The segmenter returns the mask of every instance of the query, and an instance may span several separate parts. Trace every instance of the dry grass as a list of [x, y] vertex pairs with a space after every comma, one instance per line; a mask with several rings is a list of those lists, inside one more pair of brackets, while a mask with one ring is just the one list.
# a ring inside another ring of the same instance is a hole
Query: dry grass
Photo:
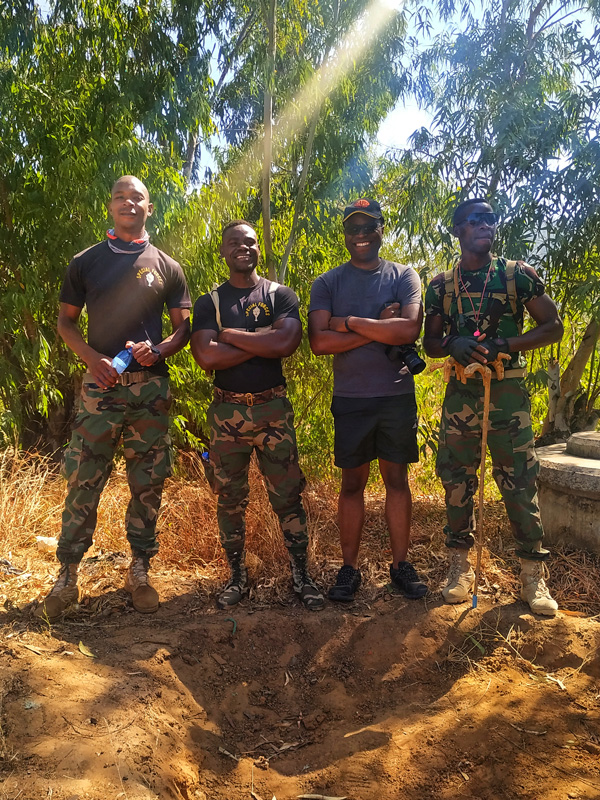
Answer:
[[[56, 571], [55, 556], [38, 551], [35, 535], [57, 536], [60, 530], [65, 483], [49, 460], [8, 450], [0, 455], [0, 555], [25, 572], [21, 575], [3, 575], [0, 563], [0, 603], [23, 605], [48, 590]], [[153, 565], [165, 594], [174, 595], [186, 589], [206, 598], [227, 575], [216, 527], [216, 503], [196, 457], [185, 455], [180, 468], [184, 476], [167, 481], [159, 523], [161, 550]], [[270, 507], [264, 486], [255, 464], [251, 469], [251, 493], [247, 516], [247, 551], [255, 601], [270, 602], [289, 599], [287, 558], [278, 522]], [[125, 570], [128, 549], [124, 527], [124, 514], [129, 495], [123, 464], [117, 464], [100, 502], [95, 540], [81, 574], [83, 591], [93, 596], [121, 585], [114, 575], [114, 567]], [[418, 485], [418, 471], [411, 474], [414, 503], [410, 557], [433, 591], [439, 590], [446, 572], [446, 558], [442, 532], [445, 518], [442, 495], [423, 494]], [[586, 614], [600, 614], [600, 558], [581, 551], [556, 550], [552, 559], [550, 586], [561, 608]], [[310, 532], [313, 573], [322, 586], [330, 585], [341, 563], [336, 519], [337, 485], [332, 482], [309, 485], [304, 495]], [[481, 594], [506, 603], [517, 594], [518, 584], [514, 545], [501, 503], [491, 499], [486, 503], [485, 526], [488, 548], [484, 552]], [[366, 495], [366, 518], [361, 549], [361, 565], [365, 587], [360, 598], [369, 603], [388, 583], [389, 543], [384, 515], [382, 486], [375, 484]]]
[[60, 530], [60, 517], [64, 500], [64, 482], [58, 478], [55, 467], [47, 458], [26, 456], [16, 450], [8, 449], [0, 453], [0, 541], [3, 554], [15, 549], [19, 549], [33, 542], [36, 535], [55, 536]]

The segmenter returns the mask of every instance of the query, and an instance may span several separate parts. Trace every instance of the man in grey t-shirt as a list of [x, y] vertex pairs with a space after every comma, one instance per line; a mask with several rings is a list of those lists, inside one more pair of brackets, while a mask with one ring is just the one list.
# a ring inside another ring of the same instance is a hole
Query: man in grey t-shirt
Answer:
[[343, 217], [345, 243], [350, 255], [349, 261], [317, 278], [312, 286], [308, 328], [311, 347], [316, 355], [333, 354], [334, 385], [332, 406], [335, 428], [334, 463], [343, 470], [338, 509], [338, 521], [344, 563], [329, 594], [331, 600], [352, 601], [361, 581], [358, 558], [364, 515], [364, 490], [368, 479], [370, 462], [377, 458], [386, 490], [385, 514], [389, 531], [393, 560], [390, 569], [391, 581], [408, 597], [414, 599], [424, 596], [427, 590], [406, 558], [409, 543], [412, 499], [408, 482], [407, 463], [418, 461], [416, 437], [417, 419], [413, 379], [402, 359], [394, 358], [393, 346], [413, 343], [418, 337], [422, 322], [421, 286], [418, 275], [412, 268], [380, 259], [384, 222], [379, 203], [362, 198], [346, 207]]

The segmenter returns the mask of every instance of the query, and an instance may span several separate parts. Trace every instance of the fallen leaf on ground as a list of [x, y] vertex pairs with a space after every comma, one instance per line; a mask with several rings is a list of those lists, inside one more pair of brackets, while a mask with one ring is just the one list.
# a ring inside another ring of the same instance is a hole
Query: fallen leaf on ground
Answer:
[[235, 755], [231, 753], [225, 749], [219, 746], [218, 751], [220, 753], [227, 756], [237, 762], [239, 762], [240, 758]]
[[548, 732], [545, 730], [541, 731], [525, 729], [518, 726], [512, 723], [509, 723], [513, 728], [521, 732], [533, 735], [537, 735], [539, 736], [544, 735]]
[[320, 794], [305, 794], [297, 796], [298, 800], [347, 800], [347, 796], [339, 797], [327, 796]]
[[90, 650], [87, 647], [82, 641], [80, 641], [78, 646], [81, 653], [87, 657], [90, 658], [96, 658], [97, 656]]
[[43, 650], [34, 646], [26, 644], [22, 644], [24, 645], [22, 646], [38, 655], [42, 655], [43, 652], [48, 652], [47, 650]]
[[552, 676], [548, 674], [544, 677], [548, 680], [557, 684], [561, 690], [566, 690], [566, 688], [563, 682], [559, 679]]

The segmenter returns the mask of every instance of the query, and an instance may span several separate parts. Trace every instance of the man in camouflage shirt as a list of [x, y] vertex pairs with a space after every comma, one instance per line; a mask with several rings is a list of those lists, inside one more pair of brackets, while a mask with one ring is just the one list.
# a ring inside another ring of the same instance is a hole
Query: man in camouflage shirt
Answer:
[[221, 253], [230, 271], [229, 280], [197, 300], [194, 307], [191, 347], [194, 358], [203, 369], [214, 370], [214, 399], [207, 412], [211, 437], [207, 475], [218, 500], [217, 516], [221, 541], [230, 566], [230, 579], [216, 600], [222, 610], [235, 605], [249, 592], [245, 563], [245, 512], [248, 502], [248, 472], [251, 455], [255, 451], [273, 508], [279, 519], [290, 560], [293, 589], [308, 610], [321, 610], [324, 605], [323, 596], [307, 572], [308, 534], [301, 494], [305, 480], [299, 464], [292, 407], [286, 395], [281, 359], [292, 354], [300, 343], [302, 331], [296, 295], [291, 289], [261, 278], [256, 271], [259, 255], [256, 233], [246, 221], [236, 219], [223, 229]]
[[[134, 176], [122, 176], [112, 187], [109, 211], [115, 223], [106, 240], [76, 255], [69, 265], [61, 293], [57, 330], [67, 345], [87, 365], [71, 440], [64, 457], [64, 471], [69, 484], [56, 556], [62, 565], [56, 585], [37, 609], [38, 616], [52, 620], [60, 616], [67, 607], [78, 600], [77, 567], [92, 542], [100, 496], [112, 468], [113, 457], [121, 436], [131, 497], [126, 514], [127, 537], [133, 554], [125, 585], [138, 612], [149, 613], [158, 609], [158, 595], [148, 578], [149, 560], [158, 550], [156, 526], [165, 478], [170, 474], [169, 408], [171, 403], [166, 359], [184, 347], [189, 337], [189, 309], [191, 305], [184, 275], [179, 264], [151, 244], [144, 224], [153, 211], [146, 186]], [[112, 364], [114, 356], [128, 347], [133, 359], [120, 374]], [[163, 339], [162, 316], [166, 305], [173, 332]], [[83, 337], [78, 323], [84, 306], [87, 311], [87, 342]]]
[[[522, 262], [508, 262], [491, 254], [498, 219], [487, 201], [477, 198], [459, 203], [453, 217], [453, 233], [460, 241], [461, 259], [451, 272], [439, 274], [431, 282], [426, 292], [424, 348], [433, 359], [451, 355], [460, 365], [493, 362], [501, 351], [511, 355], [502, 381], [492, 373], [488, 442], [493, 464], [493, 474], [501, 493], [512, 528], [521, 565], [521, 595], [535, 613], [553, 616], [558, 608], [544, 581], [544, 562], [550, 553], [542, 547], [543, 532], [539, 512], [536, 483], [538, 464], [534, 448], [528, 393], [524, 385], [525, 362], [520, 352], [559, 342], [564, 331], [555, 305], [545, 292], [544, 286], [534, 269]], [[477, 468], [480, 462], [483, 383], [478, 372], [465, 385], [452, 376], [448, 384], [443, 404], [436, 469], [445, 489], [447, 514], [446, 543], [451, 552], [448, 579], [442, 593], [446, 602], [457, 603], [467, 601], [474, 582], [474, 573], [467, 554], [474, 543], [475, 520], [473, 509], [473, 497], [477, 489]], [[525, 308], [536, 324], [531, 330], [521, 333]]]

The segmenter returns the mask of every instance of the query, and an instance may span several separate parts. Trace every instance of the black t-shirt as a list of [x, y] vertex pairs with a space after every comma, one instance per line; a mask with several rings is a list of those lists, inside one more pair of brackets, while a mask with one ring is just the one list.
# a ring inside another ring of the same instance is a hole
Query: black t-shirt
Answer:
[[[247, 288], [237, 288], [226, 282], [217, 288], [222, 327], [253, 331], [259, 328], [271, 326], [276, 320], [286, 318], [299, 319], [298, 300], [294, 292], [289, 287], [278, 285], [273, 296], [269, 291], [271, 282], [261, 277], [255, 287]], [[285, 383], [282, 371], [282, 363], [280, 358], [266, 358], [256, 356], [241, 364], [227, 369], [215, 371], [214, 382], [217, 387], [223, 390], [241, 393], [246, 392], [257, 393]], [[209, 293], [198, 298], [194, 306], [192, 333], [201, 330], [219, 331], [214, 303]]]
[[[88, 342], [91, 347], [111, 359], [123, 349], [127, 340], [138, 342], [150, 339], [155, 345], [162, 341], [162, 308], [191, 308], [191, 303], [184, 275], [179, 264], [151, 244], [140, 253], [114, 253], [105, 241], [91, 247], [74, 257], [68, 267], [59, 301], [81, 308], [86, 305], [88, 317]], [[167, 365], [162, 361], [150, 367], [142, 367], [133, 359], [127, 371], [146, 369], [160, 375], [168, 375]]]

